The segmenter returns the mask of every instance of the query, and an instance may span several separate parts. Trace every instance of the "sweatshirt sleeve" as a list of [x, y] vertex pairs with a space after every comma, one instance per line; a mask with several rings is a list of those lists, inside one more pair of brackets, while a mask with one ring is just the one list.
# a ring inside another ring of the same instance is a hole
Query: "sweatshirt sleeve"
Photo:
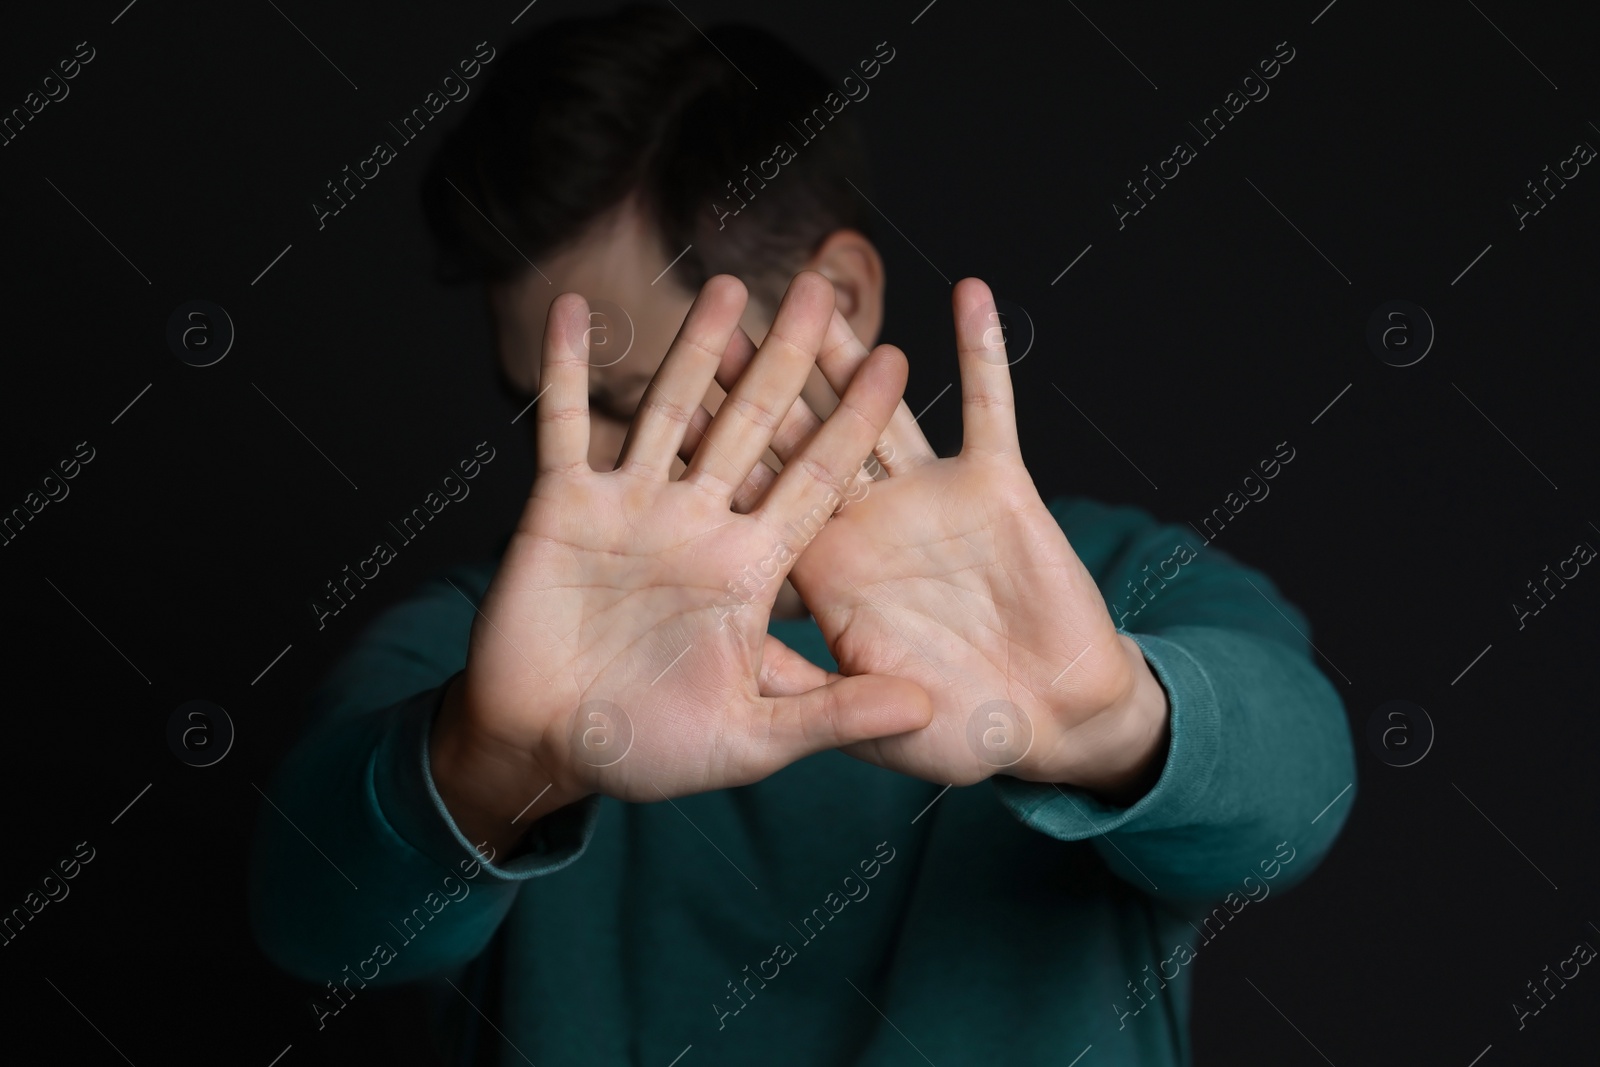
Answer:
[[489, 568], [459, 568], [424, 585], [414, 596], [382, 613], [368, 626], [311, 697], [312, 725], [262, 793], [251, 856], [249, 920], [267, 957], [297, 977], [318, 984], [357, 976], [377, 986], [458, 970], [481, 952], [510, 908], [522, 880], [555, 871], [576, 860], [589, 840], [599, 808], [595, 797], [552, 814], [535, 825], [517, 856], [484, 858], [460, 832], [436, 791], [429, 768], [428, 735], [446, 683], [464, 667], [472, 618], [490, 578]]
[[1148, 894], [1177, 903], [1213, 901], [1240, 890], [1246, 876], [1279, 877], [1279, 889], [1305, 878], [1329, 850], [1354, 803], [1355, 766], [1351, 734], [1339, 694], [1313, 658], [1310, 624], [1265, 575], [1242, 565], [1186, 525], [1160, 524], [1146, 511], [1075, 498], [1053, 501], [1050, 508], [1095, 579], [1118, 626], [1137, 643], [1168, 696], [1171, 731], [1165, 765], [1155, 785], [1134, 804], [1122, 808], [1081, 789], [998, 776], [992, 780], [1003, 805], [1025, 825], [1063, 841], [1090, 840], [1116, 875]]

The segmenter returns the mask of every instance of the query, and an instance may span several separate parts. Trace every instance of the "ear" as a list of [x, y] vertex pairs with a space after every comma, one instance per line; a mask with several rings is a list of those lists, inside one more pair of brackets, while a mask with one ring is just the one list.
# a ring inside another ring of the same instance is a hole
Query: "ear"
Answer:
[[833, 283], [836, 296], [836, 307], [860, 340], [870, 349], [875, 345], [882, 326], [885, 277], [883, 261], [873, 243], [856, 230], [846, 228], [834, 231], [818, 247], [804, 267], [821, 273]]

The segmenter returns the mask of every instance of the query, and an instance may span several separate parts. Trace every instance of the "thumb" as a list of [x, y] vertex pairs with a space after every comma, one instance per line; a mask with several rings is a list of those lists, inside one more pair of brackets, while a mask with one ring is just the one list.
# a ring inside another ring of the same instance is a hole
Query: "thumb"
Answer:
[[828, 683], [843, 676], [825, 670], [805, 658], [770, 633], [766, 635], [758, 684], [762, 697], [782, 697], [798, 695]]
[[893, 676], [868, 674], [841, 678], [799, 694], [767, 698], [772, 754], [782, 767], [804, 756], [864, 741], [923, 729], [933, 720], [931, 698], [918, 684]]

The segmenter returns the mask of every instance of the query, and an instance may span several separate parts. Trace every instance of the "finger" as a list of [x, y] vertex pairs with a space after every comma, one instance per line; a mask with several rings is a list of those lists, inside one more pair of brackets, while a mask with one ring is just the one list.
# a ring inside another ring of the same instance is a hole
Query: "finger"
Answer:
[[[801, 396], [796, 398], [774, 434], [770, 449], [779, 466], [791, 455], [819, 428], [822, 422], [805, 398], [803, 385]], [[715, 378], [718, 385], [726, 392], [732, 388], [755, 355], [756, 347], [744, 330], [740, 328], [735, 330], [724, 353]], [[752, 467], [745, 481], [733, 495], [732, 509], [739, 513], [747, 513], [756, 507], [763, 492], [774, 482], [777, 467], [764, 460]], [[691, 449], [679, 452], [687, 464]], [[698, 426], [701, 437], [706, 429], [704, 422]], [[826, 382], [819, 379], [817, 383], [823, 389], [827, 389]]]
[[[732, 510], [740, 514], [749, 513], [777, 477], [777, 472], [764, 461], [756, 463], [747, 474], [745, 479], [734, 492], [732, 498]], [[701, 404], [692, 418], [677, 453], [684, 469], [675, 475], [681, 478], [687, 471], [697, 449], [702, 446], [715, 447], [706, 443], [705, 434], [714, 416]]]
[[864, 741], [924, 729], [933, 719], [931, 700], [922, 688], [907, 680], [891, 676], [869, 674], [842, 678], [800, 694], [770, 698], [767, 702], [769, 717], [766, 726], [772, 749], [765, 757], [774, 771], [803, 756]]
[[761, 669], [758, 681], [761, 696], [770, 697], [801, 695], [843, 676], [829, 672], [806, 659], [771, 634], [766, 634]]
[[[908, 407], [901, 399], [875, 451], [878, 460], [889, 473], [906, 470], [938, 458]], [[817, 360], [818, 367], [836, 394], [842, 395], [853, 375], [869, 355], [869, 351], [839, 311], [835, 310]]]
[[616, 467], [664, 480], [711, 382], [745, 306], [747, 295], [744, 284], [731, 275], [716, 275], [702, 286], [667, 354], [647, 388], [628, 431]]
[[[938, 457], [902, 398], [874, 453], [885, 473], [908, 470]], [[836, 308], [816, 362], [824, 384], [832, 390], [834, 403], [869, 352]], [[774, 435], [772, 450], [781, 462], [787, 462], [822, 421], [817, 414], [821, 409], [801, 396]], [[729, 389], [754, 354], [755, 347], [742, 329], [736, 331], [715, 378], [724, 389]]]
[[963, 451], [972, 449], [994, 453], [1019, 451], [1013, 393], [1000, 319], [989, 286], [975, 278], [967, 278], [957, 283], [952, 293], [963, 404]]
[[590, 428], [588, 406], [588, 303], [580, 294], [568, 292], [558, 295], [550, 306], [543, 338], [535, 434], [537, 471], [565, 471], [587, 466]]
[[[795, 399], [774, 433], [770, 448], [780, 462], [784, 462], [821, 426], [822, 420], [812, 406], [806, 402], [802, 386], [802, 394]], [[717, 384], [726, 392], [730, 392], [755, 355], [756, 347], [742, 327], [735, 331], [725, 351], [715, 377]]]
[[803, 271], [791, 281], [771, 329], [719, 408], [706, 433], [706, 448], [698, 449], [684, 479], [721, 493], [730, 499], [771, 442], [779, 426], [792, 407], [812, 366], [833, 308], [833, 286], [814, 271]]
[[904, 355], [893, 346], [885, 345], [875, 350], [852, 378], [838, 406], [808, 444], [784, 468], [756, 512], [774, 529], [782, 529], [791, 537], [798, 529], [801, 548], [847, 499], [856, 498], [866, 477], [861, 465], [871, 453], [900, 400], [906, 380], [907, 364]]

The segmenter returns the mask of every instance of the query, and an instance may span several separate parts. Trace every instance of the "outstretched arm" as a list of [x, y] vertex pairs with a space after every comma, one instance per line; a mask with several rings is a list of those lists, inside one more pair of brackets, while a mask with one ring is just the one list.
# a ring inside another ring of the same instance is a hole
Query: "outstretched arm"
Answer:
[[1184, 524], [1161, 524], [1141, 510], [1079, 499], [1053, 501], [1051, 508], [1161, 684], [1170, 706], [1170, 735], [1162, 747], [1159, 775], [1148, 791], [1124, 804], [1081, 789], [996, 776], [993, 784], [1007, 807], [1026, 824], [1062, 840], [1091, 839], [1114, 872], [1148, 893], [1174, 900], [1217, 900], [1231, 892], [1247, 896], [1303, 880], [1327, 852], [1347, 817], [1356, 792], [1354, 754], [1341, 698], [1313, 658], [1310, 624], [1269, 578], [1203, 541]]
[[[641, 405], [615, 471], [588, 467], [588, 308], [576, 293], [557, 296], [547, 322], [536, 420], [538, 472], [528, 503], [489, 587], [470, 598], [446, 586], [386, 617], [329, 684], [323, 724], [293, 752], [262, 807], [253, 874], [252, 913], [263, 946], [285, 968], [312, 981], [338, 981], [346, 964], [364, 981], [395, 981], [462, 965], [480, 952], [512, 903], [519, 880], [555, 871], [576, 857], [592, 825], [597, 793], [643, 803], [754, 782], [812, 752], [924, 726], [930, 714], [927, 696], [910, 681], [888, 677], [837, 679], [782, 696], [762, 692], [761, 678], [795, 655], [766, 633], [776, 586], [750, 592], [729, 612], [726, 580], [744, 567], [769, 568], [779, 581], [793, 563], [792, 532], [814, 515], [827, 521], [831, 488], [857, 471], [899, 401], [906, 373], [903, 357], [887, 353], [863, 365], [835, 412], [804, 445], [758, 506], [736, 512], [731, 505], [805, 381], [833, 314], [832, 289], [821, 275], [806, 272], [792, 281], [771, 332], [713, 418], [700, 405], [744, 308], [745, 288], [730, 276], [713, 277], [703, 287]], [[671, 460], [681, 454], [689, 463], [683, 478], [671, 480]], [[479, 840], [496, 859], [490, 866], [474, 861]], [[411, 939], [406, 916], [427, 928]]]
[[[1170, 557], [1182, 528], [1163, 528], [1131, 508], [1067, 525], [1040, 497], [1020, 455], [1007, 357], [992, 296], [983, 282], [967, 278], [953, 292], [963, 403], [964, 441], [958, 456], [936, 457], [903, 404], [892, 417], [876, 452], [886, 475], [863, 486], [812, 542], [790, 576], [822, 629], [844, 675], [889, 674], [916, 681], [934, 697], [935, 721], [925, 730], [858, 743], [846, 750], [863, 759], [937, 783], [970, 784], [992, 777], [1003, 801], [1028, 825], [1063, 840], [1092, 838], [1115, 870], [1146, 891], [1183, 898], [1221, 896], [1285, 840], [1316, 856], [1329, 845], [1349, 804], [1311, 824], [1321, 808], [1354, 779], [1351, 745], [1338, 696], [1307, 656], [1304, 619], [1278, 597], [1271, 583], [1206, 546], [1196, 561], [1166, 568], [1174, 580], [1125, 630], [1107, 605], [1125, 583]], [[817, 365], [838, 391], [868, 353], [837, 315]], [[797, 407], [775, 439], [775, 451], [804, 438], [814, 414]], [[782, 682], [800, 688], [826, 676], [796, 667]]]

